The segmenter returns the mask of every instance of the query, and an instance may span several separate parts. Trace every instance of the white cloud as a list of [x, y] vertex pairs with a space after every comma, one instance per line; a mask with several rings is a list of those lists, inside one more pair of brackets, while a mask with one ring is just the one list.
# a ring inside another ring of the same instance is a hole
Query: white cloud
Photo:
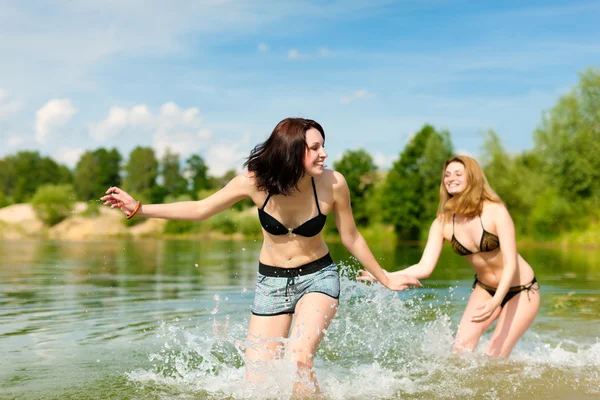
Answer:
[[9, 100], [8, 93], [4, 90], [0, 88], [0, 120], [6, 118], [15, 114], [19, 111], [21, 107], [20, 103], [14, 100]]
[[374, 162], [380, 170], [386, 170], [392, 167], [393, 163], [397, 160], [398, 156], [399, 155], [385, 155], [380, 152], [378, 152], [373, 155], [373, 160]]
[[106, 119], [98, 123], [89, 124], [90, 135], [98, 141], [106, 141], [124, 134], [141, 137], [152, 136], [152, 145], [158, 157], [162, 157], [168, 148], [184, 157], [207, 147], [205, 142], [212, 137], [212, 131], [202, 126], [202, 119], [198, 109], [194, 107], [182, 110], [176, 103], [170, 102], [162, 105], [157, 113], [153, 114], [146, 105], [137, 105], [129, 109], [120, 107], [111, 107]]
[[20, 136], [10, 136], [7, 141], [7, 146], [10, 147], [15, 147], [24, 142], [24, 138]]
[[77, 112], [69, 99], [53, 99], [49, 101], [36, 112], [35, 133], [35, 139], [40, 143], [45, 143], [48, 136], [54, 132], [57, 129], [65, 126]]
[[269, 46], [265, 43], [260, 43], [258, 46], [258, 51], [262, 53], [264, 53], [268, 51], [269, 50]]
[[347, 96], [343, 96], [340, 100], [341, 104], [348, 104], [361, 99], [367, 99], [375, 97], [375, 95], [366, 90], [358, 90]]
[[296, 60], [300, 58], [301, 56], [298, 50], [294, 49], [292, 49], [288, 51], [288, 59], [291, 60]]
[[86, 151], [82, 148], [68, 147], [59, 147], [55, 152], [52, 157], [56, 161], [62, 164], [64, 164], [71, 168], [75, 167], [82, 155]]
[[206, 153], [205, 159], [208, 166], [210, 165], [209, 174], [215, 176], [219, 176], [232, 169], [236, 170], [239, 174], [243, 170], [242, 166], [249, 153], [249, 137], [246, 133], [239, 142], [221, 143], [211, 146]]
[[110, 107], [107, 118], [98, 124], [90, 124], [90, 134], [95, 140], [102, 141], [119, 136], [126, 129], [142, 127], [150, 122], [151, 115], [148, 109], [145, 105], [137, 105], [129, 110], [121, 107]]

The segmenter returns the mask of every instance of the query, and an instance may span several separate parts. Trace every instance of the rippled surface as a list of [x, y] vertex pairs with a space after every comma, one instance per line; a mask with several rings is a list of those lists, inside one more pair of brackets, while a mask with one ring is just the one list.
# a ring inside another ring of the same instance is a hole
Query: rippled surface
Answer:
[[[0, 397], [4, 399], [111, 399], [290, 398], [292, 367], [283, 359], [265, 366], [271, 379], [255, 387], [244, 382], [241, 346], [246, 336], [260, 242], [116, 241], [96, 243], [51, 242], [0, 242]], [[394, 294], [377, 285], [369, 286], [352, 281], [357, 265], [339, 245], [331, 245], [331, 252], [343, 270], [341, 306], [316, 356], [317, 374], [326, 398], [429, 399], [433, 398], [590, 399], [600, 397], [600, 250], [561, 249], [521, 249], [521, 253], [534, 268], [542, 289], [542, 307], [534, 324], [518, 344], [509, 360], [488, 359], [484, 352], [491, 333], [486, 333], [476, 353], [452, 357], [450, 350], [456, 327], [469, 295], [473, 273], [466, 262], [445, 249], [435, 272], [421, 289]], [[420, 248], [373, 248], [384, 266], [392, 270], [417, 261], [420, 256]]]

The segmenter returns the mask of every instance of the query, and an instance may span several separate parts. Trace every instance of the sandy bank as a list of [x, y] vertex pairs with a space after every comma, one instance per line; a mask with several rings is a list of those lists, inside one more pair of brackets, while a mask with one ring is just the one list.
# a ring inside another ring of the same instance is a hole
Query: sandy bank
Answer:
[[0, 240], [17, 240], [46, 238], [56, 240], [96, 240], [127, 236], [136, 237], [158, 234], [162, 233], [166, 220], [146, 220], [128, 228], [124, 223], [125, 219], [122, 211], [105, 208], [100, 208], [98, 215], [81, 215], [87, 211], [87, 203], [76, 203], [71, 216], [53, 227], [47, 227], [37, 216], [32, 206], [28, 204], [17, 204], [0, 209]]

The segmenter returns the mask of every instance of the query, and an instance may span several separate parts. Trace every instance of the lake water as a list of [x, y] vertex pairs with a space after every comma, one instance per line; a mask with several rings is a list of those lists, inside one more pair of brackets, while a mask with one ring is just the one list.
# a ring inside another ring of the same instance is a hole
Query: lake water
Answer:
[[[245, 338], [253, 295], [260, 243], [232, 241], [145, 241], [67, 242], [0, 242], [0, 399], [197, 399], [290, 398], [292, 367], [284, 358], [267, 367], [269, 380], [254, 386], [244, 382], [243, 360], [239, 350]], [[325, 399], [600, 399], [600, 250], [520, 248], [521, 253], [533, 266], [541, 286], [542, 305], [537, 318], [506, 361], [485, 357], [485, 346], [491, 335], [487, 332], [476, 352], [459, 356], [449, 354], [456, 328], [471, 289], [473, 273], [466, 261], [445, 248], [437, 268], [424, 287], [394, 294], [378, 285], [367, 285], [353, 281], [358, 265], [340, 245], [333, 244], [329, 247], [343, 274], [340, 308], [317, 353], [315, 364]], [[419, 261], [421, 247], [371, 247], [385, 268], [393, 270]]]

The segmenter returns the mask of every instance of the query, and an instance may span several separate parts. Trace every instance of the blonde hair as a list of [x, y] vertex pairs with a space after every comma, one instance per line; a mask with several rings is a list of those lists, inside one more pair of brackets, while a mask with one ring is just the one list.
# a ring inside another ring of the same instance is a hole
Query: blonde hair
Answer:
[[[490, 186], [480, 166], [473, 158], [466, 156], [454, 156], [444, 163], [440, 188], [440, 200], [438, 208], [438, 217], [441, 217], [443, 222], [447, 222], [453, 214], [460, 214], [469, 217], [473, 217], [481, 214], [483, 209], [484, 202], [486, 201], [503, 204], [500, 198]], [[444, 184], [445, 173], [448, 165], [453, 162], [461, 163], [464, 166], [467, 180], [467, 187], [460, 193], [453, 195], [449, 194]]]

